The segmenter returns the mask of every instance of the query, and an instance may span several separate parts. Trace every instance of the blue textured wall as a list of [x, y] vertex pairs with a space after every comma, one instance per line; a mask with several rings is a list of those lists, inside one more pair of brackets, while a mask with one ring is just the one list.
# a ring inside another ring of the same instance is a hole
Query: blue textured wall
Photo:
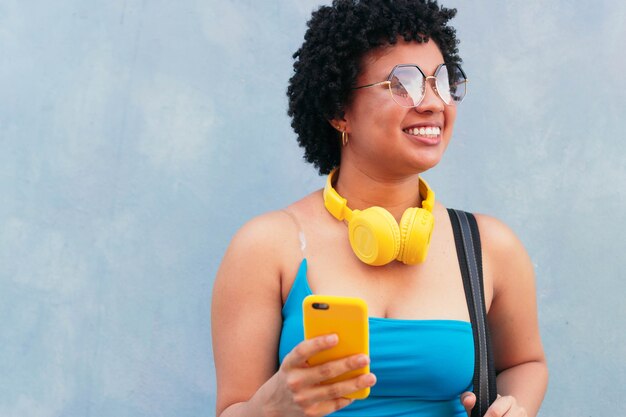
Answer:
[[[303, 163], [286, 115], [285, 87], [291, 72], [291, 55], [302, 41], [306, 20], [318, 1], [216, 1], [156, 1], [0, 0], [0, 417], [213, 416], [215, 391], [210, 335], [210, 295], [213, 277], [231, 236], [249, 217], [281, 206], [324, 184], [312, 168]], [[626, 214], [626, 140], [622, 119], [626, 110], [625, 3], [611, 1], [444, 2], [460, 9], [456, 22], [471, 92], [459, 113], [455, 138], [442, 164], [426, 176], [445, 205], [497, 215], [511, 225], [524, 241], [536, 265], [542, 331], [551, 369], [551, 381], [542, 416], [618, 416], [626, 379], [626, 284], [623, 278]]]

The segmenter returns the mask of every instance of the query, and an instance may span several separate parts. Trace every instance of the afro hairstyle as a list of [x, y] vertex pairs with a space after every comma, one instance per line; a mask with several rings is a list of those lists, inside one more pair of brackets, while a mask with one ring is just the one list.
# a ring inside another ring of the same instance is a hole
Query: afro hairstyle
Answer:
[[455, 29], [447, 24], [456, 14], [456, 9], [443, 8], [434, 0], [334, 0], [331, 6], [323, 6], [313, 12], [301, 47], [294, 54], [294, 72], [289, 81], [287, 92], [289, 103], [288, 114], [292, 119], [291, 125], [297, 135], [299, 145], [304, 148], [304, 158], [315, 166], [321, 175], [325, 175], [340, 164], [340, 134], [329, 124], [330, 120], [344, 117], [345, 108], [350, 102], [364, 56], [375, 49], [396, 44], [398, 40], [426, 42], [431, 38], [437, 44], [447, 64], [460, 64]]

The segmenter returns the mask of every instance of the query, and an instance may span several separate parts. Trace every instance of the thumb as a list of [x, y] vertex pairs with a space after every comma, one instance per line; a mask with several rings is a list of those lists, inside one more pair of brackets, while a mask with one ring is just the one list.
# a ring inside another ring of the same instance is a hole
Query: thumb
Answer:
[[471, 411], [473, 408], [476, 402], [476, 397], [474, 393], [468, 391], [466, 392], [465, 392], [461, 395], [460, 400], [465, 409], [468, 416], [469, 417], [470, 417], [471, 413]]

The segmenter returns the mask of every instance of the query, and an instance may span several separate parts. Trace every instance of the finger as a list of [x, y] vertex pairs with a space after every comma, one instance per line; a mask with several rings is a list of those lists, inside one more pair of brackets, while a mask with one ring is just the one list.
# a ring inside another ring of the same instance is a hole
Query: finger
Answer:
[[369, 357], [364, 354], [357, 354], [349, 357], [331, 361], [312, 367], [308, 371], [311, 376], [311, 382], [315, 384], [326, 381], [350, 371], [360, 369], [366, 367], [369, 363]]
[[335, 346], [338, 342], [338, 336], [334, 333], [329, 335], [321, 336], [306, 340], [300, 343], [284, 358], [282, 366], [285, 366], [291, 368], [296, 368], [305, 366], [308, 359], [317, 353]]
[[511, 396], [499, 396], [496, 400], [488, 409], [484, 417], [503, 417], [513, 408], [516, 403], [515, 398]]
[[[301, 391], [306, 387], [318, 386], [322, 383], [350, 371], [357, 370], [365, 367], [369, 362], [369, 357], [363, 354], [359, 354], [349, 357], [331, 361], [318, 365], [304, 368], [304, 367], [290, 369], [286, 380], [288, 388], [294, 393], [299, 392], [296, 402], [302, 406], [310, 404], [312, 391]], [[329, 397], [316, 397], [316, 401], [339, 397], [341, 395], [334, 395]]]
[[465, 409], [468, 416], [468, 417], [471, 415], [471, 411], [475, 405], [476, 401], [476, 397], [474, 393], [468, 391], [464, 393], [463, 393], [460, 398], [461, 402]]
[[341, 398], [365, 388], [372, 387], [376, 382], [375, 374], [369, 373], [348, 380], [326, 385], [320, 385], [310, 390], [307, 397], [311, 403], [327, 401], [332, 399]]
[[337, 411], [351, 404], [355, 400], [344, 398], [335, 398], [335, 399], [315, 404], [313, 407], [313, 412], [308, 413], [308, 415], [321, 416], [325, 416], [332, 413]]

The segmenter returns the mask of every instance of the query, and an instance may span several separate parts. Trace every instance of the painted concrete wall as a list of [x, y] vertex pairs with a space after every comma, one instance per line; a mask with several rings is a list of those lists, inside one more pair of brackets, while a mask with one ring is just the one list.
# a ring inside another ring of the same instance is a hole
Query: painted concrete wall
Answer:
[[[213, 416], [215, 391], [210, 334], [210, 295], [213, 278], [230, 237], [250, 216], [281, 207], [324, 184], [313, 168], [303, 163], [286, 115], [286, 84], [291, 72], [291, 55], [302, 41], [306, 20], [318, 1], [162, 1], [0, 0], [0, 415], [5, 417]], [[623, 278], [626, 216], [626, 140], [622, 120], [626, 107], [625, 3], [614, 1], [449, 1], [444, 4], [460, 8], [455, 23], [462, 42], [460, 49], [471, 81], [470, 93], [459, 112], [455, 137], [442, 164], [426, 176], [442, 201], [449, 206], [493, 214], [507, 222], [525, 243], [536, 267], [541, 326], [552, 376], [542, 416], [619, 416], [626, 379], [626, 284]]]

